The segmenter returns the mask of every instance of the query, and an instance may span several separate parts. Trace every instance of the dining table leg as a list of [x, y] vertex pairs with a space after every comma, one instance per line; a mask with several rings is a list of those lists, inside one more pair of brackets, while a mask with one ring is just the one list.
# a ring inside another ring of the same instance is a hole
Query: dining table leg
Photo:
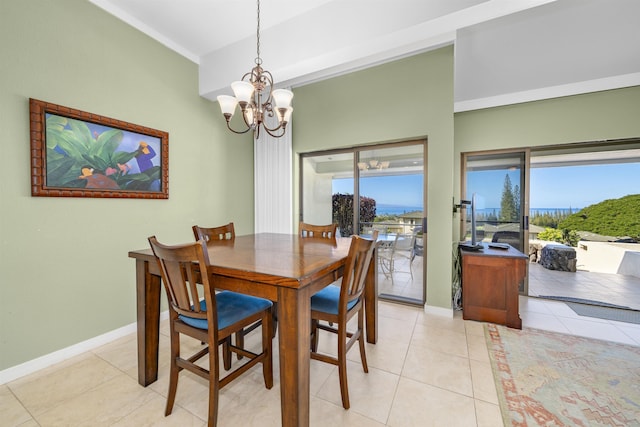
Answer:
[[138, 382], [145, 387], [157, 380], [158, 368], [159, 328], [160, 306], [160, 292], [161, 286], [160, 277], [150, 272], [150, 266], [148, 261], [140, 260], [136, 260], [136, 283], [137, 317], [138, 371]]
[[310, 296], [308, 288], [299, 289], [280, 287], [278, 293], [278, 307], [280, 367], [280, 379], [282, 422], [282, 427], [309, 427], [310, 379]]

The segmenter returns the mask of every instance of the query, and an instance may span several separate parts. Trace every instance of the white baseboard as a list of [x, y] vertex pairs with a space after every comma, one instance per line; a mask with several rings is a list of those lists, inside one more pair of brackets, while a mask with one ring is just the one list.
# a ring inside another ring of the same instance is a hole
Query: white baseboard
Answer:
[[424, 308], [425, 313], [430, 314], [446, 317], [451, 318], [455, 317], [454, 316], [454, 310], [451, 308], [445, 308], [434, 306], [425, 305]]
[[[135, 322], [130, 324], [87, 340], [31, 360], [4, 370], [0, 371], [0, 385], [4, 384], [35, 372], [83, 353], [94, 349], [137, 331], [137, 323]], [[160, 321], [168, 319], [168, 311], [160, 312]]]

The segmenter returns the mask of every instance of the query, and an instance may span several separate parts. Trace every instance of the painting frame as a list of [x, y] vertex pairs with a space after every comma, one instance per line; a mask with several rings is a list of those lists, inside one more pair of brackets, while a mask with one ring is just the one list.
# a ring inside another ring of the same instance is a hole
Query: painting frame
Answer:
[[31, 186], [31, 196], [57, 197], [169, 199], [168, 189], [169, 133], [158, 130], [36, 99], [29, 98], [30, 122]]

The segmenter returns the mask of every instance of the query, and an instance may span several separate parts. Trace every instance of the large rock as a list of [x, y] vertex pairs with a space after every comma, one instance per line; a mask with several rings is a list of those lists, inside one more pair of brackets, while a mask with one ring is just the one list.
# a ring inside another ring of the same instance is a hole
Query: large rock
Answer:
[[545, 268], [553, 270], [576, 272], [576, 264], [577, 262], [575, 249], [569, 246], [558, 244], [548, 244], [542, 248], [539, 263]]

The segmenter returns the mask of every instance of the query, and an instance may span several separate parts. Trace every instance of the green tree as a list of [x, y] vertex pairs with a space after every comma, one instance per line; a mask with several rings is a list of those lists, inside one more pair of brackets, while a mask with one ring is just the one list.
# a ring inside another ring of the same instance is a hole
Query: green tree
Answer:
[[503, 189], [501, 201], [499, 220], [502, 221], [516, 221], [519, 215], [516, 209], [516, 203], [514, 197], [514, 190], [513, 192], [511, 181], [508, 174], [506, 174]]
[[[332, 195], [332, 222], [337, 223], [340, 230], [340, 234], [344, 237], [354, 235], [353, 227], [354, 209], [353, 203], [354, 194], [343, 194], [337, 193]], [[376, 201], [371, 198], [360, 196], [360, 226], [362, 229], [362, 223], [369, 223], [373, 222], [376, 215]]]
[[587, 207], [561, 221], [558, 228], [568, 230], [573, 230], [586, 231], [606, 236], [621, 237], [631, 237], [640, 241], [640, 194], [628, 195], [618, 199], [609, 199]]
[[515, 216], [512, 220], [519, 220], [520, 212], [521, 212], [520, 199], [520, 189], [518, 185], [516, 184], [513, 189], [513, 193], [514, 207]]

